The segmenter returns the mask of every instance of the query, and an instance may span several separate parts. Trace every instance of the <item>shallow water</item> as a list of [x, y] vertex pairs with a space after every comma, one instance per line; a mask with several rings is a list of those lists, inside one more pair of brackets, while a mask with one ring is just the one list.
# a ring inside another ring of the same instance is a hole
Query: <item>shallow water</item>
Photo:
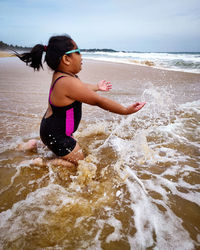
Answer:
[[[39, 138], [38, 131], [40, 120], [46, 108], [48, 92], [48, 86], [51, 75], [49, 71], [34, 73], [22, 64], [17, 62], [16, 58], [0, 60], [0, 118], [1, 133], [0, 138], [0, 199], [0, 241], [1, 249], [198, 249], [200, 245], [200, 175], [199, 171], [200, 155], [200, 76], [190, 81], [186, 78], [176, 75], [172, 77], [168, 72], [163, 71], [159, 80], [152, 78], [133, 79], [131, 75], [126, 75], [126, 79], [115, 70], [111, 64], [106, 65], [112, 73], [110, 80], [114, 83], [112, 92], [103, 94], [128, 106], [134, 99], [148, 102], [142, 111], [129, 116], [120, 116], [103, 111], [96, 107], [84, 106], [84, 115], [79, 129], [75, 135], [87, 156], [84, 161], [80, 162], [78, 169], [68, 169], [58, 166], [54, 167], [48, 164], [44, 167], [38, 167], [31, 163], [34, 158], [41, 157], [46, 160], [54, 156], [44, 147], [40, 146], [37, 152], [20, 152], [16, 150], [17, 144], [32, 138]], [[87, 80], [92, 80], [92, 73], [88, 76], [84, 70], [81, 76]], [[100, 74], [97, 69], [96, 78]]]

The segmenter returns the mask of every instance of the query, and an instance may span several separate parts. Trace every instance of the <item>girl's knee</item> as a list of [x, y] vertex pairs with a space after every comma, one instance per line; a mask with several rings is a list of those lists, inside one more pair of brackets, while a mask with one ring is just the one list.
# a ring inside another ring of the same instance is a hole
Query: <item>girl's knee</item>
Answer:
[[63, 157], [62, 158], [71, 162], [76, 165], [78, 165], [78, 161], [81, 160], [83, 160], [85, 157], [82, 151], [82, 150], [78, 144], [79, 143], [77, 143], [73, 151], [67, 155]]

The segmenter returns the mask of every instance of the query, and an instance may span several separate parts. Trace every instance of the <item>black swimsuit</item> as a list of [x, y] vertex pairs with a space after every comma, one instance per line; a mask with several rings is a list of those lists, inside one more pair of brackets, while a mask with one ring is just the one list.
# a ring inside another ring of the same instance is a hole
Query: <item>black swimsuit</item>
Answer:
[[71, 104], [66, 106], [60, 107], [56, 106], [52, 104], [50, 99], [51, 93], [55, 85], [59, 79], [67, 76], [59, 76], [54, 82], [50, 90], [49, 97], [49, 103], [52, 109], [53, 114], [47, 118], [43, 117], [40, 127], [40, 136], [43, 143], [54, 153], [58, 156], [64, 156], [70, 153], [76, 146], [76, 142], [72, 135], [77, 129], [81, 119], [82, 111], [82, 103], [78, 101], [75, 101]]

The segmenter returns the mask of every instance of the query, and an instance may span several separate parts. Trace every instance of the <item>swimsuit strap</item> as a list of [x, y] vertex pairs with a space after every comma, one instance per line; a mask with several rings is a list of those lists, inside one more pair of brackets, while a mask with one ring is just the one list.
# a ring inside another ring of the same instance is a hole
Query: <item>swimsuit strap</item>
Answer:
[[[63, 75], [59, 77], [58, 77], [53, 83], [50, 89], [49, 96], [49, 102], [52, 106], [53, 104], [51, 102], [50, 97], [53, 89], [56, 83], [60, 78], [66, 77], [68, 77]], [[73, 77], [78, 78], [78, 76], [77, 75], [73, 75], [69, 73], [60, 71], [55, 71], [58, 72], [63, 73]]]
[[52, 106], [52, 103], [50, 99], [51, 94], [53, 89], [55, 85], [58, 80], [64, 77], [67, 77], [65, 76], [61, 76], [57, 78], [53, 83], [50, 89], [49, 96], [49, 102]]

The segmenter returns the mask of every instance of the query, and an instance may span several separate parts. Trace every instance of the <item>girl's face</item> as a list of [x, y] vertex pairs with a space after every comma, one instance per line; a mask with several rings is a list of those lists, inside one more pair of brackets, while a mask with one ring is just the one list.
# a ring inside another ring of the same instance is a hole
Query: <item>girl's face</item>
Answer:
[[[75, 52], [71, 54], [70, 55], [72, 69], [74, 74], [76, 74], [81, 71], [82, 65], [82, 57], [80, 53], [76, 52]], [[77, 49], [78, 47], [74, 41], [71, 42], [74, 44], [74, 48], [72, 49]]]

